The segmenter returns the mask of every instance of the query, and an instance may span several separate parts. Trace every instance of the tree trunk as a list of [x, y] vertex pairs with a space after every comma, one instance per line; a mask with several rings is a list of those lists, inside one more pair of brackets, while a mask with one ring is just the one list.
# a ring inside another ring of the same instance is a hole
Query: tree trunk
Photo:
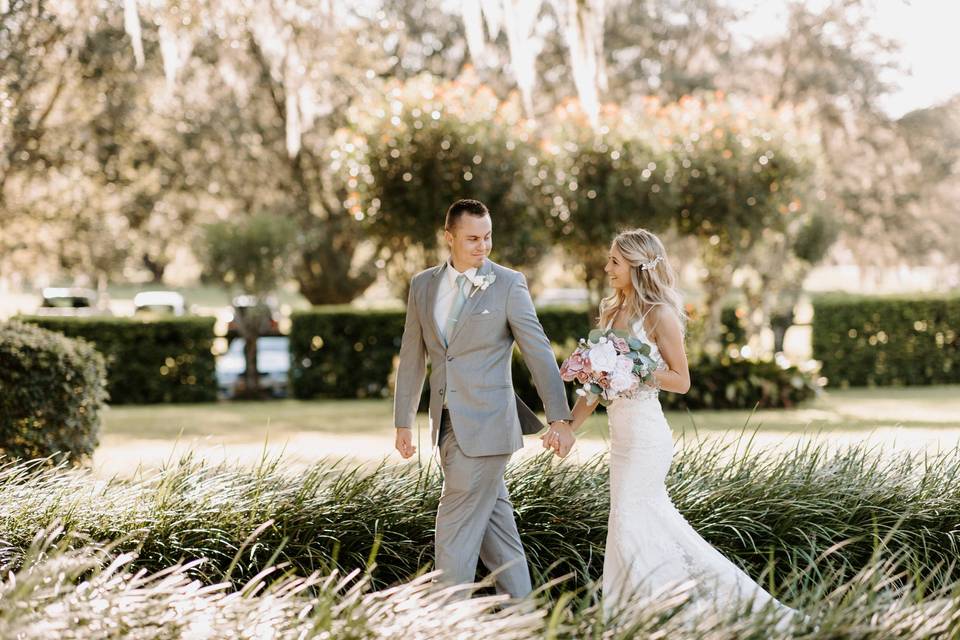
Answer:
[[294, 273], [300, 288], [300, 293], [312, 304], [347, 304], [367, 290], [377, 277], [376, 270], [372, 264], [363, 265], [359, 270], [353, 269], [353, 258], [356, 253], [356, 231], [347, 231], [331, 229], [325, 224], [331, 233], [312, 233], [300, 252], [300, 259]]
[[245, 343], [244, 348], [245, 361], [246, 365], [244, 375], [244, 390], [243, 395], [247, 397], [256, 397], [260, 395], [259, 380], [259, 373], [257, 369], [257, 334], [244, 334]]
[[373, 263], [373, 258], [367, 263], [355, 269], [354, 260], [363, 237], [353, 220], [347, 212], [330, 212], [327, 219], [312, 217], [301, 222], [304, 233], [300, 246], [300, 257], [294, 269], [294, 275], [298, 283], [301, 294], [313, 305], [332, 304], [347, 304], [360, 295], [376, 280], [377, 271]]
[[[376, 271], [372, 265], [364, 265], [360, 270], [354, 270], [353, 259], [364, 237], [353, 216], [340, 205], [345, 194], [334, 193], [324, 179], [324, 162], [309, 152], [307, 148], [302, 147], [289, 161], [292, 202], [300, 216], [297, 220], [302, 234], [300, 241], [299, 258], [293, 270], [301, 294], [313, 305], [348, 303], [365, 291], [376, 279]], [[276, 80], [270, 63], [251, 29], [247, 35], [250, 52], [260, 68], [260, 86], [274, 105], [278, 132], [286, 132], [287, 112], [284, 95], [289, 88]]]
[[702, 282], [705, 294], [705, 308], [703, 334], [703, 352], [708, 355], [715, 356], [719, 355], [722, 349], [721, 332], [722, 324], [721, 320], [723, 303], [730, 289], [733, 272], [732, 257], [703, 241], [701, 245], [701, 258], [707, 273]]
[[96, 279], [97, 287], [97, 302], [96, 306], [99, 311], [106, 313], [110, 312], [110, 302], [108, 292], [108, 279], [107, 274], [103, 271], [98, 271]]
[[238, 320], [238, 332], [244, 340], [245, 371], [243, 377], [244, 382], [242, 391], [239, 395], [246, 398], [257, 399], [262, 398], [262, 393], [257, 365], [257, 345], [258, 337], [266, 331], [269, 326], [270, 318], [270, 312], [267, 306], [259, 300], [257, 305], [248, 308], [241, 314], [239, 310], [235, 310], [235, 316]]
[[144, 253], [141, 260], [142, 264], [151, 273], [151, 283], [158, 284], [162, 283], [165, 270], [168, 264], [165, 260], [154, 260], [148, 253]]
[[593, 253], [590, 257], [584, 256], [581, 258], [584, 271], [584, 283], [587, 290], [591, 317], [594, 316], [603, 297], [607, 285], [604, 267], [606, 263], [606, 257], [601, 261], [594, 258]]
[[408, 297], [410, 284], [413, 276], [424, 269], [441, 264], [442, 259], [447, 257], [441, 258], [441, 253], [439, 249], [427, 249], [421, 245], [408, 246], [402, 254], [382, 255], [385, 262], [384, 273], [394, 294], [402, 301], [406, 301]]
[[760, 341], [763, 328], [763, 319], [762, 314], [758, 314], [758, 310], [762, 309], [764, 302], [764, 294], [762, 285], [756, 286], [746, 285], [743, 289], [746, 301], [747, 309], [746, 319], [744, 324], [746, 344], [756, 346]]
[[789, 312], [773, 314], [771, 318], [771, 328], [773, 332], [774, 343], [773, 347], [774, 353], [779, 353], [783, 352], [784, 346], [785, 333], [794, 324], [794, 314], [791, 308]]

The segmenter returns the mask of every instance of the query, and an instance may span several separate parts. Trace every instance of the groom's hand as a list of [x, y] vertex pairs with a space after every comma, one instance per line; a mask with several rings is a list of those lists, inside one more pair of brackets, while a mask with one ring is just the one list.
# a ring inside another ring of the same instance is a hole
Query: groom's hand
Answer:
[[571, 450], [575, 442], [576, 438], [574, 434], [572, 425], [567, 421], [555, 421], [550, 423], [548, 432], [542, 438], [544, 447], [553, 450], [559, 457], [564, 458]]
[[412, 430], [407, 427], [396, 428], [395, 446], [397, 450], [403, 458], [408, 459], [416, 452], [416, 448], [412, 443]]

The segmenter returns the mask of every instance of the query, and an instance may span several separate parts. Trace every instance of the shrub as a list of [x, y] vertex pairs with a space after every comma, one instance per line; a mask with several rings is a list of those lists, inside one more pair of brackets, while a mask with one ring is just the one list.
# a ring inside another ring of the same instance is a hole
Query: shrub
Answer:
[[16, 458], [36, 458], [68, 456], [75, 463], [91, 456], [97, 445], [101, 411], [107, 397], [104, 359], [88, 341], [69, 339], [60, 334], [31, 325], [14, 321], [0, 325], [0, 454]]
[[[187, 458], [155, 475], [105, 482], [87, 474], [9, 464], [0, 466], [0, 558], [22, 558], [38, 530], [55, 520], [79, 536], [118, 543], [118, 551], [137, 551], [137, 567], [155, 572], [183, 560], [205, 557], [208, 561], [194, 570], [195, 577], [207, 584], [251, 579], [275, 561], [303, 575], [338, 568], [347, 571], [365, 567], [373, 552], [377, 554], [372, 576], [378, 587], [405, 581], [433, 560], [433, 526], [443, 478], [424, 452], [422, 463], [361, 468], [325, 460], [305, 470], [291, 470], [283, 459], [266, 461], [254, 468], [210, 464]], [[780, 584], [794, 571], [833, 548], [832, 560], [817, 560], [818, 576], [836, 567], [852, 573], [871, 566], [882, 540], [887, 541], [883, 554], [901, 553], [901, 567], [929, 578], [940, 564], [945, 579], [960, 577], [955, 561], [960, 543], [960, 451], [889, 455], [861, 444], [841, 449], [817, 442], [783, 451], [751, 451], [740, 444], [707, 439], [679, 448], [666, 481], [673, 501], [688, 522], [708, 541], [756, 578], [773, 563], [771, 583]], [[536, 584], [572, 572], [574, 587], [601, 577], [609, 504], [608, 467], [600, 456], [585, 465], [557, 463], [547, 454], [510, 465], [506, 477], [523, 543]], [[254, 544], [249, 544], [251, 533], [263, 524]]]
[[794, 366], [784, 368], [772, 361], [722, 357], [705, 357], [691, 366], [691, 388], [686, 394], [662, 393], [661, 400], [665, 409], [716, 409], [789, 408], [809, 399], [816, 393], [817, 387], [812, 376]]

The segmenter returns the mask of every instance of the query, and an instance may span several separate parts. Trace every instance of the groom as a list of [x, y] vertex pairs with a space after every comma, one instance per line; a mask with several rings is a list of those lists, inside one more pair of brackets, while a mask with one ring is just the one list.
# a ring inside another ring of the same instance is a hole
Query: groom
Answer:
[[450, 260], [412, 277], [399, 359], [395, 404], [396, 448], [405, 459], [415, 452], [411, 433], [424, 381], [427, 355], [432, 365], [430, 380], [430, 416], [432, 445], [439, 446], [444, 481], [436, 521], [436, 568], [442, 571], [441, 580], [450, 584], [473, 583], [479, 557], [495, 577], [497, 591], [518, 598], [531, 593], [531, 580], [503, 475], [511, 454], [523, 446], [521, 433], [535, 433], [543, 427], [535, 415], [516, 397], [512, 386], [511, 363], [514, 341], [519, 345], [544, 406], [551, 430], [557, 433], [561, 455], [565, 455], [575, 440], [569, 422], [571, 414], [553, 351], [538, 319], [523, 275], [486, 259], [492, 247], [492, 219], [485, 205], [475, 199], [454, 201], [446, 213], [444, 237], [450, 249]]

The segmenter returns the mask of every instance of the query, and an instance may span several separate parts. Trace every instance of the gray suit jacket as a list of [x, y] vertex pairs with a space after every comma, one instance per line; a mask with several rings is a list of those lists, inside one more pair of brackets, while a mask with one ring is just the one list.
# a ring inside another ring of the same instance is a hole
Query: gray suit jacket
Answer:
[[487, 289], [474, 291], [464, 306], [458, 324], [446, 347], [434, 313], [437, 289], [448, 263], [421, 272], [412, 279], [399, 358], [394, 410], [396, 427], [413, 427], [425, 376], [427, 355], [432, 365], [430, 381], [430, 418], [432, 444], [438, 445], [440, 417], [445, 396], [457, 442], [466, 456], [508, 455], [523, 447], [521, 432], [534, 433], [543, 426], [532, 412], [515, 396], [512, 384], [511, 362], [514, 343], [518, 344], [543, 403], [548, 421], [568, 420], [572, 417], [554, 354], [537, 317], [524, 276], [520, 273], [485, 260], [477, 275], [495, 274], [496, 279]]

